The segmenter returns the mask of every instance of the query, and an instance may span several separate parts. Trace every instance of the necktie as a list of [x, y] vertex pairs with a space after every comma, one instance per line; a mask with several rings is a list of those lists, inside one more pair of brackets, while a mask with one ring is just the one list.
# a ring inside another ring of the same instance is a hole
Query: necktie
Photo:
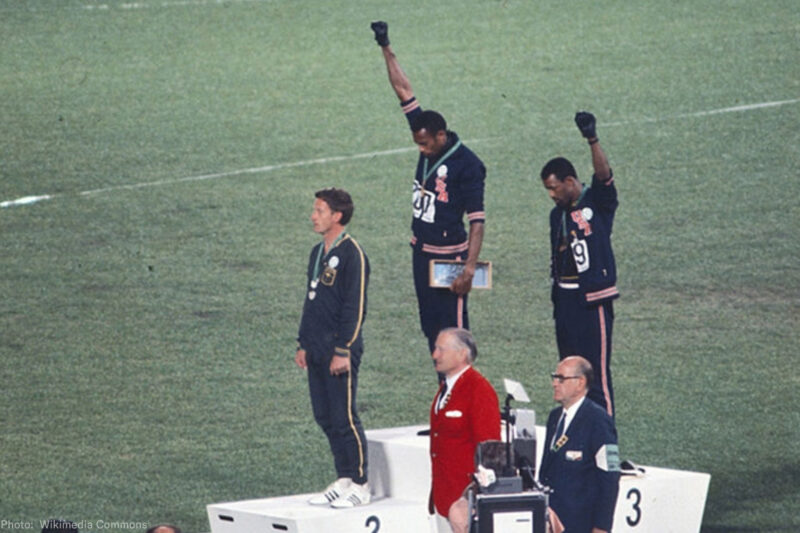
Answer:
[[556, 447], [556, 445], [564, 432], [565, 420], [566, 415], [566, 411], [564, 410], [559, 420], [556, 430], [555, 434], [551, 443], [551, 446], [554, 450]]
[[438, 396], [435, 412], [438, 414], [439, 409], [443, 406], [446, 395], [448, 388], [447, 381], [444, 381], [443, 384], [439, 397]]

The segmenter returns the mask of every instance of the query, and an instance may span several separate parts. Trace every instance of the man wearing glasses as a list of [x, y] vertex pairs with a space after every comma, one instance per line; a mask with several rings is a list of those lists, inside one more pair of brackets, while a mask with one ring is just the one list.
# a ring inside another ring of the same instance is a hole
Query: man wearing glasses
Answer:
[[552, 375], [553, 399], [562, 406], [552, 410], [547, 422], [544, 453], [539, 471], [540, 481], [554, 490], [549, 499], [551, 513], [556, 515], [555, 522], [560, 522], [567, 533], [598, 533], [611, 531], [618, 490], [620, 473], [620, 465], [616, 431], [613, 419], [605, 410], [586, 396], [593, 377], [592, 365], [581, 356], [568, 356], [561, 361]]

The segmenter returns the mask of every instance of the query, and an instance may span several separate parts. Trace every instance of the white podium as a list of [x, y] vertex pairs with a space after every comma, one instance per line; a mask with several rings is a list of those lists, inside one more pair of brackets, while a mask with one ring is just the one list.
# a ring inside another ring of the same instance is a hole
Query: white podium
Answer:
[[[430, 466], [428, 454], [428, 437], [416, 435], [424, 426], [408, 426], [367, 431], [369, 462], [369, 480], [374, 500], [370, 505], [344, 510], [312, 506], [307, 503], [310, 494], [207, 505], [207, 511], [212, 533], [272, 533], [277, 532], [300, 533], [322, 532], [331, 533], [400, 533], [429, 531], [427, 506], [430, 483]], [[644, 466], [645, 472], [638, 476], [622, 475], [614, 520], [614, 532], [657, 533], [676, 533], [699, 532], [710, 479], [709, 474]], [[537, 425], [537, 466], [541, 459], [545, 429]]]
[[418, 502], [410, 502], [392, 498], [377, 498], [368, 505], [352, 509], [337, 510], [327, 507], [309, 505], [307, 501], [313, 494], [291, 496], [209, 505], [207, 510], [212, 533], [329, 533], [341, 532], [353, 533], [426, 532], [430, 530], [426, 506]]

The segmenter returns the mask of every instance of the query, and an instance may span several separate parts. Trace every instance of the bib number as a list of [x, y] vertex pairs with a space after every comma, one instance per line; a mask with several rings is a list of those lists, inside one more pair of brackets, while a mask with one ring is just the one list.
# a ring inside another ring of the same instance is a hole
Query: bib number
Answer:
[[585, 240], [575, 238], [570, 244], [578, 273], [582, 273], [588, 270], [590, 266], [590, 262], [588, 248], [587, 244]]
[[419, 219], [427, 223], [433, 223], [434, 221], [436, 208], [435, 207], [435, 193], [423, 189], [418, 182], [414, 181], [412, 196], [413, 214], [414, 218]]

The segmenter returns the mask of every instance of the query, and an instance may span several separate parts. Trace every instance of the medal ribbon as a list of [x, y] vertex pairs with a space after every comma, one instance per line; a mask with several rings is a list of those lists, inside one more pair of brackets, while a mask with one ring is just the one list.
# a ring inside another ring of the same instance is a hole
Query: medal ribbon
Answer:
[[427, 156], [424, 160], [423, 171], [423, 178], [422, 183], [424, 187], [424, 184], [436, 168], [441, 164], [455, 152], [462, 144], [460, 140], [458, 140], [451, 149], [446, 152], [432, 167], [430, 171], [428, 171], [428, 160]]
[[[324, 258], [324, 247], [325, 249], [324, 239], [323, 239], [318, 252], [314, 267], [312, 278], [312, 282], [319, 280], [319, 273], [321, 269], [322, 261], [323, 256]], [[332, 250], [345, 236], [347, 232], [342, 232], [336, 239], [332, 244], [329, 250]]]

